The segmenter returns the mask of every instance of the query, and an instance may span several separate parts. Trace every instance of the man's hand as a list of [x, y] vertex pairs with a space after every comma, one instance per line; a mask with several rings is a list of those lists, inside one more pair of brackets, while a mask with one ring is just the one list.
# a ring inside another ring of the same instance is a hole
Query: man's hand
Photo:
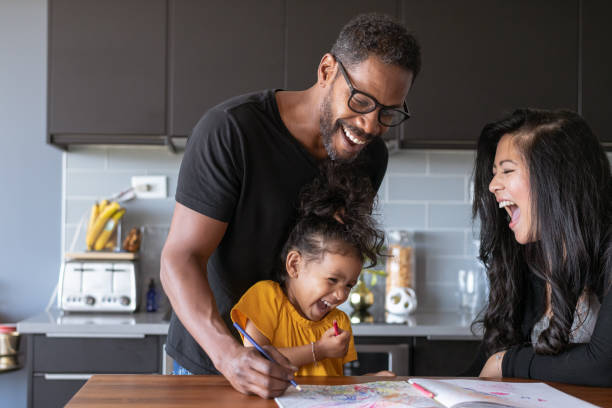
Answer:
[[327, 358], [339, 358], [343, 357], [347, 354], [350, 340], [350, 335], [348, 331], [339, 330], [339, 334], [335, 336], [335, 331], [333, 327], [326, 331], [323, 335], [315, 344], [315, 353], [318, 360], [321, 360]]
[[290, 385], [289, 380], [293, 379], [293, 373], [299, 369], [294, 366], [280, 353], [273, 346], [262, 346], [266, 351], [277, 363], [271, 362], [261, 355], [255, 348], [249, 347], [239, 347], [236, 353], [224, 359], [221, 366], [216, 368], [225, 376], [235, 389], [246, 394], [255, 394], [263, 398], [273, 398], [282, 395], [287, 387]]

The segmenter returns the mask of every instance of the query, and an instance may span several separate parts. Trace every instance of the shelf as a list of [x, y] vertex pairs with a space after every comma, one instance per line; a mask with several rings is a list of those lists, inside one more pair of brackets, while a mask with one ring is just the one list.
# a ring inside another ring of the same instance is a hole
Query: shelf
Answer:
[[76, 253], [66, 253], [64, 257], [67, 260], [133, 260], [138, 259], [138, 254], [129, 252], [80, 252]]

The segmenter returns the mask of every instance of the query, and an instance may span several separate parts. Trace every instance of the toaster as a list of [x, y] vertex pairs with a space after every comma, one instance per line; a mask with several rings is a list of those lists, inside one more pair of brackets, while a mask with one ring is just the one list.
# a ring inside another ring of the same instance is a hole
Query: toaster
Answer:
[[137, 261], [94, 261], [78, 260], [67, 260], [62, 263], [58, 288], [58, 308], [64, 311], [87, 312], [134, 312], [137, 307]]

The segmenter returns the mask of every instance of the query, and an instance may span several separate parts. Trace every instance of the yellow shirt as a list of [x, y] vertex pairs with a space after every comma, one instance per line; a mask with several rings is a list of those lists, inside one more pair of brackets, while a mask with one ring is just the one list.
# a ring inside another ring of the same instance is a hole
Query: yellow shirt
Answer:
[[281, 348], [301, 346], [315, 342], [322, 336], [324, 332], [333, 326], [333, 320], [337, 321], [339, 328], [350, 333], [350, 340], [347, 354], [342, 358], [329, 358], [319, 361], [316, 365], [313, 363], [300, 367], [295, 376], [338, 376], [343, 375], [343, 365], [348, 362], [356, 360], [357, 356], [354, 345], [350, 321], [347, 315], [339, 309], [332, 309], [321, 321], [312, 321], [302, 317], [288, 299], [277, 282], [269, 281], [260, 281], [251, 287], [231, 310], [231, 320], [240, 324], [244, 328], [248, 320], [252, 321], [260, 332], [267, 338], [274, 347]]

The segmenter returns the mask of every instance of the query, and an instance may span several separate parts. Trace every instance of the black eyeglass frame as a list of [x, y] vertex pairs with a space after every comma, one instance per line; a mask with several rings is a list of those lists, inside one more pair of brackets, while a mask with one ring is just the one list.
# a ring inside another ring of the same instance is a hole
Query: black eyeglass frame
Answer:
[[[354, 113], [366, 114], [374, 111], [379, 107], [381, 108], [378, 113], [378, 122], [385, 127], [394, 127], [399, 125], [411, 117], [411, 115], [408, 109], [405, 101], [403, 101], [403, 106], [404, 110], [394, 107], [384, 105], [379, 103], [376, 98], [369, 94], [355, 88], [350, 80], [346, 71], [341, 61], [334, 56], [334, 57], [338, 63], [340, 70], [348, 86], [351, 93], [347, 101], [347, 105]], [[360, 111], [353, 108], [350, 103], [353, 97], [358, 94], [361, 94], [370, 99], [374, 102], [374, 106], [372, 109], [368, 109], [364, 111]], [[381, 119], [381, 114], [383, 110], [389, 111], [390, 110], [403, 114], [403, 118], [396, 124], [385, 124]]]

